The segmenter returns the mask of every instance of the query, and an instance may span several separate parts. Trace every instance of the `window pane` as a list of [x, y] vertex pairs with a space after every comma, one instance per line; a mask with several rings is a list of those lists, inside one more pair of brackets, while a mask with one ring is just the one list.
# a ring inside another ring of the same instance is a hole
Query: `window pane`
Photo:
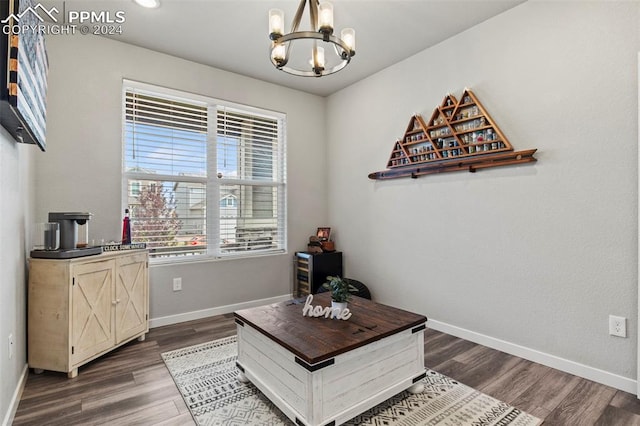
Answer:
[[264, 117], [245, 113], [222, 107], [218, 109], [217, 132], [217, 173], [222, 173], [222, 178], [238, 178], [248, 180], [262, 180], [277, 181], [278, 164], [279, 123], [277, 119]]
[[154, 96], [128, 92], [125, 98], [125, 171], [184, 176], [206, 176], [207, 120], [207, 106], [174, 101]]
[[219, 135], [217, 139], [217, 175], [226, 178], [235, 178], [239, 177], [238, 166], [240, 155], [240, 143], [238, 138], [227, 136], [221, 136]]
[[251, 250], [268, 250], [278, 248], [278, 213], [277, 209], [278, 189], [273, 186], [249, 185], [221, 185], [220, 190], [221, 199], [233, 199], [233, 205], [228, 204], [220, 209], [220, 240], [222, 253]]
[[136, 242], [145, 242], [153, 257], [181, 254], [200, 254], [206, 252], [206, 188], [204, 184], [194, 183], [159, 181], [129, 181], [129, 185], [138, 185], [140, 195], [128, 197], [128, 204], [130, 209], [132, 240]]

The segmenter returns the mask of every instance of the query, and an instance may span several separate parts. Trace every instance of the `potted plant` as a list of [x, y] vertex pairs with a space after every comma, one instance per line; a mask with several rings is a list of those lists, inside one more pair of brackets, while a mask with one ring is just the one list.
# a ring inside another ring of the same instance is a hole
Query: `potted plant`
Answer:
[[338, 276], [327, 276], [328, 282], [323, 283], [323, 287], [331, 291], [332, 303], [332, 313], [334, 309], [344, 310], [347, 306], [348, 301], [351, 297], [351, 291], [357, 291], [357, 289], [346, 280]]

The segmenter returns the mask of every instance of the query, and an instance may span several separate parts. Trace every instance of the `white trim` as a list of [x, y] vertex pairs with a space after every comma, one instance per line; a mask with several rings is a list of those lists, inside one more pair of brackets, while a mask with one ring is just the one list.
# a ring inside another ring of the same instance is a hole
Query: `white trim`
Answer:
[[[638, 328], [636, 337], [637, 341], [637, 378], [640, 378], [640, 327], [636, 327]], [[639, 74], [638, 81], [638, 102], [640, 102], [640, 51], [638, 54], [638, 70]], [[639, 291], [636, 308], [638, 311], [638, 322], [640, 325], [640, 293]], [[632, 393], [636, 394], [639, 399], [640, 397], [640, 379], [638, 379], [636, 389]], [[638, 212], [638, 237], [640, 238], [640, 210]], [[637, 263], [638, 273], [640, 273], [640, 252], [637, 252], [638, 256]], [[637, 113], [638, 121], [638, 130], [640, 131], [640, 108]], [[636, 193], [637, 195], [640, 191], [640, 174]], [[640, 282], [636, 282], [636, 286], [640, 291]], [[637, 164], [640, 168], [640, 151]], [[638, 241], [638, 248], [640, 251], [640, 239]], [[640, 198], [638, 201], [638, 207], [640, 208]], [[639, 144], [640, 142], [640, 133], [639, 134]]]
[[[429, 319], [427, 322], [427, 327], [442, 332], [510, 354], [556, 369], [590, 380], [627, 392], [635, 394], [637, 387], [636, 380], [625, 377], [593, 367], [582, 364], [550, 354], [492, 337], [469, 330], [435, 320]], [[428, 341], [426, 347], [428, 351]]]
[[20, 379], [17, 385], [12, 398], [9, 404], [8, 409], [4, 418], [2, 422], [2, 426], [8, 426], [12, 424], [14, 419], [15, 414], [18, 408], [21, 396], [25, 387], [28, 375], [28, 364], [25, 363]]
[[290, 293], [285, 295], [269, 298], [256, 300], [206, 309], [161, 317], [155, 318], [151, 318], [149, 321], [149, 327], [154, 328], [208, 317], [213, 316], [231, 313], [237, 310], [251, 308], [274, 303], [278, 303], [289, 300], [293, 297]]

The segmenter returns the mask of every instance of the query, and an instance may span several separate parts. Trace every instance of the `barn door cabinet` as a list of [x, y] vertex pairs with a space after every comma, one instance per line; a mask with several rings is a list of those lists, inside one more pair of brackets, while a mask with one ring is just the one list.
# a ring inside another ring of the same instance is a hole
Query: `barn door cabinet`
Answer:
[[44, 370], [66, 372], [69, 378], [77, 377], [78, 367], [133, 339], [143, 340], [148, 330], [148, 254], [146, 250], [130, 250], [64, 260], [30, 258], [28, 298], [28, 365], [37, 372]]

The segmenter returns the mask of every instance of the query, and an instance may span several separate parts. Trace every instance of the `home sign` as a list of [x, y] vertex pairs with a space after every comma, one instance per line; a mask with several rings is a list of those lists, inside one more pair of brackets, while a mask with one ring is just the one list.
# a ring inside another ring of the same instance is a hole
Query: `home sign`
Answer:
[[324, 307], [319, 305], [313, 306], [312, 303], [313, 299], [313, 295], [309, 294], [306, 300], [305, 304], [303, 308], [303, 316], [316, 317], [335, 318], [343, 320], [347, 320], [353, 315], [348, 308], [332, 307]]

